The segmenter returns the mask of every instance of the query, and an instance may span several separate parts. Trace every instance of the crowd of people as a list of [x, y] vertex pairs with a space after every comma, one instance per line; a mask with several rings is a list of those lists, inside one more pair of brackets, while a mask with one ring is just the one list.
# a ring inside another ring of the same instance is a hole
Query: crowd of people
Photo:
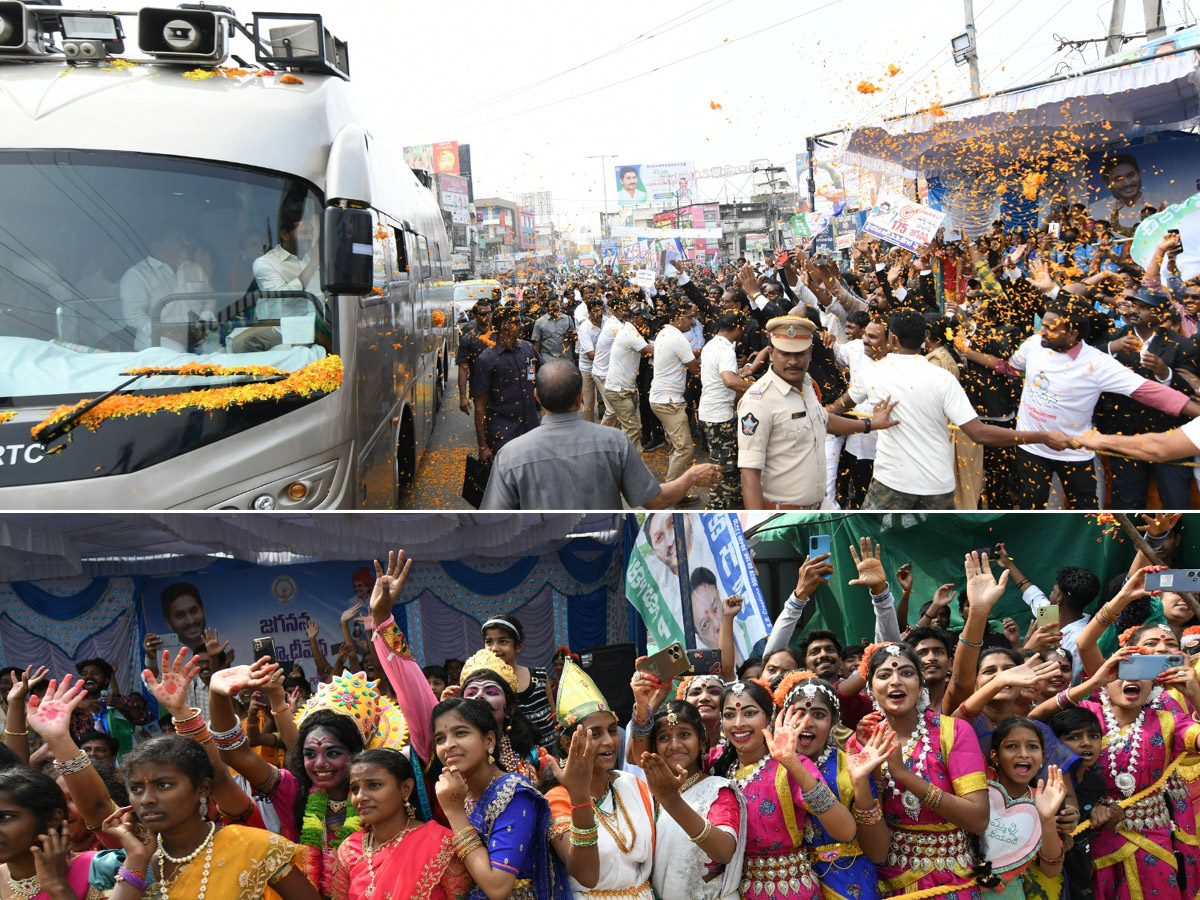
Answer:
[[[88, 660], [60, 679], [33, 665], [2, 670], [5, 720], [0, 758], [0, 896], [14, 900], [76, 900], [190, 897], [374, 900], [385, 898], [570, 898], [806, 900], [904, 897], [1171, 899], [1200, 897], [1200, 681], [1200, 618], [1187, 598], [1146, 588], [1151, 567], [1141, 552], [1114, 578], [1070, 565], [1059, 570], [1048, 594], [998, 546], [995, 562], [974, 551], [964, 559], [965, 588], [916, 586], [909, 564], [893, 574], [901, 596], [896, 602], [876, 544], [864, 537], [855, 549], [855, 585], [870, 590], [875, 634], [860, 637], [800, 626], [819, 586], [835, 574], [828, 553], [807, 560], [760, 653], [718, 674], [660, 678], [639, 664], [631, 674], [632, 710], [619, 714], [569, 648], [560, 648], [546, 669], [521, 665], [525, 629], [515, 616], [498, 613], [482, 623], [482, 649], [466, 660], [421, 668], [393, 616], [412, 565], [401, 552], [378, 564], [368, 603], [369, 634], [312, 683], [268, 657], [235, 666], [220, 638], [172, 653], [148, 637], [144, 685], [163, 715], [162, 735], [124, 742], [106, 710], [146, 721], [150, 707], [116, 691], [104, 661]], [[1032, 612], [1054, 603], [1053, 621], [1037, 615], [1025, 635], [1013, 620], [989, 624], [997, 601], [1014, 586]], [[1144, 516], [1147, 543], [1168, 562], [1180, 544], [1180, 515]], [[1154, 676], [1125, 672], [1126, 664], [1148, 654], [1177, 654]], [[723, 599], [722, 652], [732, 653], [732, 629], [743, 600]]]
[[[914, 252], [864, 239], [836, 260], [802, 245], [770, 253], [758, 266], [742, 260], [716, 267], [674, 259], [652, 289], [633, 284], [625, 273], [580, 277], [557, 274], [512, 275], [463, 322], [458, 361], [460, 408], [475, 416], [480, 458], [495, 460], [485, 508], [579, 508], [624, 499], [630, 506], [705, 504], [713, 509], [1037, 509], [1051, 502], [1074, 508], [1147, 508], [1153, 486], [1162, 509], [1189, 508], [1200, 448], [1200, 389], [1200, 277], [1184, 281], [1175, 263], [1183, 248], [1178, 233], [1165, 234], [1146, 270], [1129, 259], [1128, 227], [1090, 218], [1082, 205], [1060, 209], [1035, 231], [996, 223], [976, 240], [938, 238]], [[663, 445], [669, 450], [665, 484], [652, 479], [642, 457]], [[586, 424], [614, 425], [628, 443]], [[533, 435], [552, 422], [553, 434]], [[692, 489], [713, 487], [704, 499]]]

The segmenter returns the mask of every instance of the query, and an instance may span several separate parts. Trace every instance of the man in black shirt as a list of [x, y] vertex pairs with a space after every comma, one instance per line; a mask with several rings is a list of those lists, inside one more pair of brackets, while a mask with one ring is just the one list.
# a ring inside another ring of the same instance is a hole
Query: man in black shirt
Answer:
[[459, 407], [464, 413], [470, 415], [472, 411], [468, 391], [472, 371], [479, 356], [488, 346], [482, 338], [489, 334], [491, 326], [492, 304], [490, 300], [478, 300], [472, 310], [472, 321], [462, 328], [456, 362], [458, 369], [458, 390], [460, 398]]
[[540, 358], [532, 344], [518, 339], [521, 326], [515, 311], [505, 308], [494, 314], [496, 342], [480, 354], [471, 379], [471, 394], [475, 402], [475, 421], [481, 461], [487, 463], [507, 441], [536, 427], [540, 420], [534, 392], [534, 383]]

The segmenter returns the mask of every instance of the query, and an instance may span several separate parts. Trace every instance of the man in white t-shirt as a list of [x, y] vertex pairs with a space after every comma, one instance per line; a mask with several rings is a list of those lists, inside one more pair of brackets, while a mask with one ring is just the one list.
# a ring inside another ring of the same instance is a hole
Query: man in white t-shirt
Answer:
[[[1022, 447], [1018, 453], [1015, 471], [1020, 491], [1018, 506], [1025, 509], [1045, 508], [1053, 475], [1058, 474], [1071, 509], [1097, 508], [1093, 449], [1108, 449], [1115, 436], [1107, 436], [1103, 447], [1086, 434], [1092, 430], [1092, 415], [1102, 392], [1121, 394], [1175, 416], [1200, 417], [1200, 403], [1165, 385], [1141, 377], [1109, 355], [1082, 341], [1091, 311], [1080, 301], [1058, 297], [1048, 303], [1039, 333], [1025, 340], [1008, 361], [968, 350], [967, 358], [1007, 375], [1024, 373], [1025, 378], [1017, 418], [1017, 428], [1036, 434], [1051, 430], [1065, 434], [1071, 442], [1067, 447]], [[1193, 454], [1187, 449], [1164, 462]], [[1141, 436], [1128, 436], [1124, 439], [1136, 442]], [[1128, 453], [1144, 460], [1148, 456]]]
[[[842, 508], [854, 509], [861, 507], [872, 478], [879, 433], [847, 435], [844, 439], [844, 449], [835, 460], [835, 482], [833, 486]], [[889, 335], [886, 321], [868, 321], [861, 337], [832, 348], [836, 362], [849, 369], [848, 384], [869, 384], [869, 373], [875, 363], [887, 356], [889, 351]], [[830, 407], [832, 413], [845, 414], [851, 411], [870, 417], [874, 405], [865, 400], [855, 405], [846, 393]], [[841, 482], [840, 491], [836, 482]]]
[[706, 438], [710, 460], [721, 467], [723, 475], [721, 483], [710, 495], [710, 509], [742, 509], [743, 505], [737, 460], [738, 446], [736, 423], [736, 402], [752, 383], [740, 377], [736, 354], [736, 343], [741, 337], [746, 314], [739, 311], [724, 311], [717, 320], [715, 336], [704, 345], [700, 355], [701, 394], [696, 413]]
[[628, 307], [628, 317], [622, 324], [612, 342], [607, 375], [605, 379], [604, 400], [619, 427], [625, 432], [636, 449], [641, 452], [641, 424], [638, 391], [636, 381], [641, 357], [653, 355], [654, 344], [646, 341], [642, 334], [651, 315], [649, 308], [641, 304], [627, 307], [627, 301], [621, 300], [614, 303], [613, 308], [615, 314]]
[[662, 327], [654, 341], [653, 370], [649, 394], [650, 409], [662, 423], [670, 451], [666, 480], [671, 481], [687, 470], [694, 458], [694, 445], [691, 433], [684, 394], [688, 376], [699, 372], [700, 363], [686, 335], [694, 323], [693, 306], [689, 299], [672, 300], [669, 309], [670, 321]]
[[600, 298], [589, 300], [587, 309], [588, 315], [577, 330], [579, 367], [583, 384], [583, 398], [582, 417], [585, 421], [594, 422], [596, 402], [602, 391], [602, 386], [593, 376], [593, 366], [597, 339], [603, 323], [604, 303]]
[[[617, 334], [621, 329], [628, 314], [628, 304], [614, 300], [610, 305], [608, 313], [603, 320], [596, 337], [592, 369], [592, 376], [595, 381], [599, 399], [603, 400], [605, 383], [608, 373], [612, 346]], [[614, 412], [605, 400], [605, 411], [600, 424], [608, 426], [615, 426], [617, 422]]]
[[869, 398], [874, 402], [889, 397], [898, 404], [896, 417], [901, 423], [880, 435], [872, 480], [862, 508], [887, 510], [908, 509], [952, 509], [954, 500], [954, 456], [947, 422], [958, 427], [975, 442], [999, 447], [1048, 442], [1057, 447], [1067, 447], [1068, 439], [1058, 431], [1014, 431], [982, 423], [966, 395], [952, 374], [930, 363], [921, 353], [927, 326], [921, 313], [905, 308], [889, 316], [889, 355], [874, 365], [866, 379], [849, 387], [848, 396], [857, 404]]

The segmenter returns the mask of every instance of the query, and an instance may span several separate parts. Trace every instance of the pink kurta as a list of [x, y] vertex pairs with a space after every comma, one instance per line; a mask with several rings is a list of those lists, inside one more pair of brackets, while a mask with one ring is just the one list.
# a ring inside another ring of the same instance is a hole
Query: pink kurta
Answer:
[[[1151, 897], [1157, 900], [1175, 900], [1182, 897], [1172, 835], [1172, 817], [1165, 792], [1161, 786], [1145, 799], [1126, 808], [1124, 819], [1115, 832], [1104, 828], [1097, 832], [1091, 842], [1094, 893], [1106, 900], [1140, 900]], [[1186, 750], [1194, 750], [1200, 737], [1200, 724], [1176, 705], [1169, 709], [1148, 709], [1137, 746], [1137, 763], [1130, 767], [1131, 747], [1127, 744], [1116, 753], [1117, 773], [1129, 772], [1135, 779], [1134, 795], [1160, 782], [1168, 765]], [[1111, 797], [1122, 798], [1111, 771], [1108, 728], [1101, 703], [1085, 701], [1078, 705], [1093, 712], [1100, 719], [1104, 736], [1101, 754], [1093, 770], [1103, 778]]]
[[[888, 897], [951, 884], [966, 884], [972, 877], [972, 868], [976, 862], [974, 844], [959, 826], [949, 823], [935, 811], [922, 806], [916, 819], [911, 818], [899, 796], [894, 796], [885, 783], [878, 788], [882, 807], [894, 837], [887, 860], [877, 868], [882, 896]], [[961, 796], [987, 789], [984, 761], [975, 732], [965, 720], [941, 716], [931, 709], [924, 713], [931, 749], [925, 754], [923, 778], [945, 792]], [[965, 887], [939, 895], [940, 900], [979, 900], [980, 893], [977, 887]]]
[[[739, 783], [753, 772], [742, 787], [747, 809], [747, 836], [742, 885], [742, 900], [817, 900], [820, 896], [820, 884], [813, 873], [802, 841], [807, 813], [800, 787], [783, 767], [773, 759], [768, 759], [761, 768], [746, 767], [734, 773], [734, 779]], [[819, 782], [822, 778], [814, 763], [801, 755], [800, 762]]]

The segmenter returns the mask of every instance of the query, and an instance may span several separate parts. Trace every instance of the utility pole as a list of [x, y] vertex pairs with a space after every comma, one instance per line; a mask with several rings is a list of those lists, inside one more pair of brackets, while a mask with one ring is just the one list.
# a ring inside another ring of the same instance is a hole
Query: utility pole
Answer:
[[977, 47], [976, 42], [976, 31], [974, 21], [973, 0], [964, 0], [965, 25], [971, 48], [966, 58], [969, 68], [971, 95], [977, 99], [981, 94]]
[[1112, 56], [1120, 50], [1123, 44], [1123, 32], [1125, 13], [1125, 0], [1113, 0], [1108, 33], [1105, 56]]
[[1143, 6], [1146, 37], [1148, 41], [1157, 39], [1165, 35], [1166, 31], [1161, 0], [1143, 0]]
[[616, 154], [605, 154], [603, 155], [593, 155], [586, 158], [592, 159], [600, 159], [602, 167], [602, 182], [604, 201], [604, 214], [602, 226], [602, 236], [606, 238], [610, 236], [609, 229], [607, 195], [607, 169], [604, 162], [608, 158], [615, 158]]

